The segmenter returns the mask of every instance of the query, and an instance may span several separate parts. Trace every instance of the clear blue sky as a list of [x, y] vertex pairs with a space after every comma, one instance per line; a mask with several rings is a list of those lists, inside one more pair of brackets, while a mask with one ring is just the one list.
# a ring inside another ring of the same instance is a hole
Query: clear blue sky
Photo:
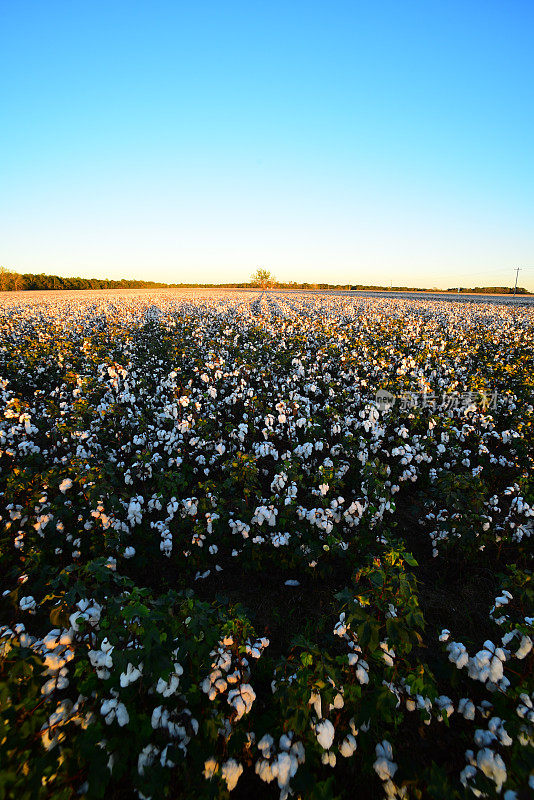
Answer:
[[386, 2], [162, 2], [3, 1], [0, 6], [0, 263], [15, 270], [104, 277], [133, 277], [171, 281], [236, 281], [245, 279], [261, 264], [281, 279], [437, 286], [511, 284], [515, 265], [527, 267], [518, 282], [534, 290], [534, 3], [530, 0], [393, 0]]

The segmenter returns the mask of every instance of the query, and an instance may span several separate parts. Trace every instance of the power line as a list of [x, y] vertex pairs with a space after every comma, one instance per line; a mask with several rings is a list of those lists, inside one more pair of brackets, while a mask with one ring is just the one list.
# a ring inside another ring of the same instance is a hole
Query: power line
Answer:
[[[463, 273], [464, 277], [470, 278], [471, 277], [480, 275], [509, 274], [510, 267], [502, 267], [494, 268], [490, 270], [483, 270], [471, 272]], [[451, 272], [447, 273], [441, 273], [432, 277], [435, 279], [445, 279], [451, 276]], [[527, 267], [525, 268], [519, 268], [523, 271], [531, 271], [534, 267]]]
[[514, 290], [514, 297], [516, 294], [518, 278], [519, 271], [521, 271], [520, 267], [516, 268], [516, 276]]

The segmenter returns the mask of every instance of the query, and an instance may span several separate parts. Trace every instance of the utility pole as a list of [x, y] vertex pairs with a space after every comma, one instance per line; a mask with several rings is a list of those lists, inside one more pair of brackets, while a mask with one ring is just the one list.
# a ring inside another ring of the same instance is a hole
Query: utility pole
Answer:
[[513, 295], [515, 296], [516, 294], [518, 278], [518, 274], [520, 270], [521, 272], [521, 268], [516, 268], [516, 276], [514, 290]]

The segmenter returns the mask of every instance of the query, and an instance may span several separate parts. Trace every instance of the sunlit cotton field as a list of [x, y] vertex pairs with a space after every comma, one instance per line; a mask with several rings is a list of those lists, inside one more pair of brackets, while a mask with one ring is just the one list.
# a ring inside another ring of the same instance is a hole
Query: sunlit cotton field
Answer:
[[534, 734], [532, 537], [534, 526], [533, 440], [534, 310], [532, 305], [285, 293], [188, 291], [4, 297], [0, 306], [1, 461], [0, 630], [0, 798], [344, 798], [526, 798], [534, 789]]

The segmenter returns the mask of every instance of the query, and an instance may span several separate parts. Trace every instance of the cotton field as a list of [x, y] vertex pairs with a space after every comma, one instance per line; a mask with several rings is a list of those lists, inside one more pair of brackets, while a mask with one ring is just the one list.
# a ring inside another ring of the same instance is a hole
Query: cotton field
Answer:
[[534, 305], [283, 292], [183, 292], [8, 295], [0, 303], [1, 472], [0, 607], [0, 798], [10, 798], [340, 798], [526, 798], [534, 792], [534, 586], [532, 577], [534, 410]]

